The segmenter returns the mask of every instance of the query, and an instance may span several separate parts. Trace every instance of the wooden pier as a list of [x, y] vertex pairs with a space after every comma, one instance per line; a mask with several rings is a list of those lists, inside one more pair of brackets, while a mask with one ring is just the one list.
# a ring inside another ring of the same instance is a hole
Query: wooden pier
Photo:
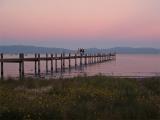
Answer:
[[[40, 62], [42, 61], [46, 61], [46, 73], [51, 72], [49, 73], [53, 74], [53, 71], [58, 72], [57, 62], [60, 61], [61, 66], [60, 69], [61, 72], [65, 70], [65, 68], [68, 68], [69, 70], [74, 67], [75, 68], [89, 65], [90, 64], [95, 64], [104, 62], [114, 60], [116, 58], [116, 54], [114, 53], [110, 53], [104, 54], [106, 53], [90, 54], [70, 54], [70, 53], [66, 55], [65, 53], [60, 54], [60, 56], [57, 55], [59, 54], [48, 54], [47, 52], [45, 57], [41, 57], [41, 55], [36, 53], [34, 57], [27, 57], [25, 58], [23, 53], [21, 53], [20, 52], [19, 57], [15, 58], [4, 58], [4, 57], [3, 53], [0, 54], [1, 72], [1, 79], [5, 78], [4, 77], [4, 63], [18, 63], [19, 65], [19, 76], [20, 78], [24, 77], [25, 72], [25, 68], [24, 63], [27, 62], [34, 62], [34, 71], [35, 75], [40, 75], [41, 73]], [[68, 60], [68, 66], [65, 66], [65, 60]], [[71, 59], [72, 60], [73, 60], [72, 62], [74, 62], [74, 66], [71, 66]], [[50, 70], [48, 64], [49, 60], [50, 62]], [[77, 59], [79, 59], [79, 64], [77, 63]], [[53, 60], [54, 62], [56, 64], [53, 64]]]

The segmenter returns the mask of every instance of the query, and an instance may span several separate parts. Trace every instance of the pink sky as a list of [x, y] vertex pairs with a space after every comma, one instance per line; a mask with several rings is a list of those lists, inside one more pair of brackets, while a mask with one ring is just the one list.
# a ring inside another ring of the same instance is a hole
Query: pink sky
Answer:
[[[96, 41], [96, 39], [92, 40], [92, 38], [103, 38], [103, 41], [110, 42], [112, 41], [107, 38], [114, 39], [114, 43], [117, 41], [123, 41], [123, 39], [128, 42], [132, 42], [141, 40], [140, 42], [155, 42], [155, 45], [160, 39], [160, 0], [0, 0], [0, 43], [3, 44], [5, 39], [7, 39], [8, 43], [13, 44], [20, 41], [21, 43], [25, 42], [29, 44], [34, 40], [35, 44], [40, 43], [41, 41], [54, 42], [55, 40], [54, 38], [64, 38], [60, 41], [62, 42], [68, 39], [73, 39], [75, 43], [75, 41], [80, 39], [85, 38], [89, 41]], [[52, 40], [47, 41], [48, 38], [53, 38]]]

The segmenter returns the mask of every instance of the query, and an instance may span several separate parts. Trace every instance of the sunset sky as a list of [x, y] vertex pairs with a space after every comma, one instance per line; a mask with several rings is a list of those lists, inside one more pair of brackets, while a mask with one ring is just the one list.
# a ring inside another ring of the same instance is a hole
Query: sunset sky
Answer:
[[59, 47], [71, 48], [84, 47], [89, 47], [108, 48], [118, 46], [145, 47], [153, 47], [157, 48], [160, 47], [160, 0], [0, 0], [0, 45], [34, 45], [38, 46]]

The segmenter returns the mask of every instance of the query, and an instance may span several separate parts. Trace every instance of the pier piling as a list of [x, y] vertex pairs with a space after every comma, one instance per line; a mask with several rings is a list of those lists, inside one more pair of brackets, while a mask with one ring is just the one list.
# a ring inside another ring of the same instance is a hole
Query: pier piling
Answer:
[[35, 52], [35, 75], [37, 75], [37, 54]]
[[77, 68], [77, 54], [75, 54], [75, 68]]
[[71, 68], [71, 54], [69, 52], [69, 71]]
[[46, 53], [46, 73], [48, 73], [48, 53]]
[[51, 54], [51, 73], [53, 73], [53, 54]]
[[3, 69], [4, 71], [3, 66], [3, 53], [1, 53], [1, 61], [2, 59], [1, 64], [1, 78], [2, 80], [4, 76], [4, 72]]
[[57, 65], [57, 52], [55, 55], [55, 71], [58, 72]]
[[40, 70], [40, 54], [38, 54], [38, 74], [39, 76], [41, 71]]

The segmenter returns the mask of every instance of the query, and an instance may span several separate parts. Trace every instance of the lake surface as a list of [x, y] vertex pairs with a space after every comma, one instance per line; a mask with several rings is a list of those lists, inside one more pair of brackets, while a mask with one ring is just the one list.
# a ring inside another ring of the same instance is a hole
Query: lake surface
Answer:
[[[100, 74], [112, 76], [132, 77], [143, 77], [156, 76], [160, 76], [160, 55], [154, 54], [120, 54], [116, 56], [116, 60], [103, 63], [94, 64], [75, 69], [74, 67], [70, 70], [66, 69], [65, 72], [61, 72], [55, 73], [55, 72], [51, 75], [50, 73], [46, 73], [45, 66], [45, 61], [41, 62], [41, 77], [54, 77], [52, 78], [61, 77], [71, 77], [79, 75], [93, 75]], [[19, 64], [15, 63], [4, 63], [4, 76], [7, 77], [16, 77], [19, 75], [18, 70], [18, 68]], [[32, 62], [25, 62], [25, 75], [28, 76], [34, 76], [34, 63]], [[11, 55], [7, 55], [3, 57], [5, 58], [8, 57], [10, 58], [17, 57], [19, 56]], [[66, 68], [68, 65], [68, 60], [66, 60]], [[60, 68], [60, 60], [58, 63], [58, 68]], [[74, 61], [71, 61], [72, 66], [74, 66]], [[24, 57], [30, 57], [34, 55], [32, 55], [28, 55]], [[49, 61], [49, 67], [48, 67], [50, 70], [50, 63]], [[77, 63], [79, 63], [79, 60], [77, 60]]]

